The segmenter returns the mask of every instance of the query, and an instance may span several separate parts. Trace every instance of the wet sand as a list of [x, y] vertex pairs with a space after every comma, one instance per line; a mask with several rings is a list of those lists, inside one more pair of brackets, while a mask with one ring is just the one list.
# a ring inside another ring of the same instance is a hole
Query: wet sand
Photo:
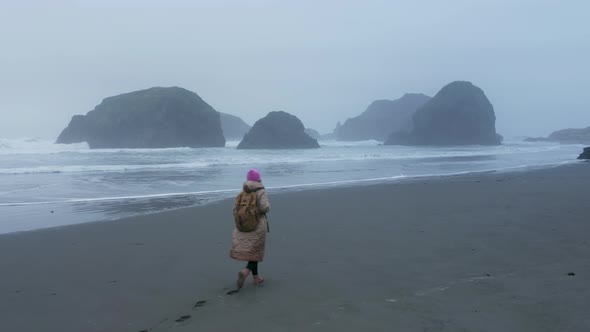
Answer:
[[590, 331], [590, 318], [590, 163], [582, 163], [533, 172], [469, 175], [389, 184], [317, 190], [270, 195], [272, 207], [266, 259], [259, 268], [266, 281], [263, 287], [253, 287], [250, 280], [241, 292], [227, 295], [235, 286], [235, 276], [243, 264], [228, 257], [232, 224], [231, 199], [209, 205], [137, 217], [0, 236], [0, 331], [9, 331], [285, 331]]

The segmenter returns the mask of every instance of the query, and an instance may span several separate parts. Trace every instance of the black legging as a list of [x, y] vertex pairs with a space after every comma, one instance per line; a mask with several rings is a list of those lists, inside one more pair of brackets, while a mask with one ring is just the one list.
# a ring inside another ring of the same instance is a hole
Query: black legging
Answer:
[[249, 261], [246, 267], [246, 268], [250, 270], [254, 276], [258, 275], [258, 262], [250, 261]]

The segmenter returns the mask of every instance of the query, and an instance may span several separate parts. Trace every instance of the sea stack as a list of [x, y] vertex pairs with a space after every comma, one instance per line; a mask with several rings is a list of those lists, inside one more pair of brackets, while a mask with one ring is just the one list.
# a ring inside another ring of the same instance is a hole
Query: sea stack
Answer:
[[269, 112], [271, 113], [256, 122], [237, 147], [239, 149], [299, 149], [320, 148], [318, 142], [306, 133], [303, 123], [296, 117], [288, 113], [281, 111]]
[[585, 147], [587, 148], [584, 148], [582, 153], [579, 155], [577, 159], [584, 160], [589, 160], [590, 158], [590, 147]]
[[400, 131], [409, 132], [412, 128], [412, 117], [417, 110], [430, 100], [430, 97], [423, 94], [413, 93], [409, 93], [396, 100], [377, 100], [372, 102], [363, 113], [356, 117], [347, 119], [342, 125], [338, 126], [335, 132], [337, 140], [344, 141], [377, 140], [382, 142], [386, 140], [391, 133]]
[[224, 136], [226, 140], [242, 140], [245, 134], [249, 131], [251, 127], [245, 122], [240, 118], [236, 116], [224, 113], [220, 113], [221, 120], [221, 124]]
[[493, 107], [483, 90], [469, 82], [461, 81], [456, 81], [445, 86], [429, 101], [417, 110], [413, 117], [413, 128], [410, 133], [398, 132], [393, 132], [384, 144], [391, 145], [428, 145], [441, 146], [464, 145], [497, 145], [501, 144], [502, 137], [496, 133], [495, 123], [496, 119]]
[[56, 142], [62, 144], [87, 142], [91, 149], [104, 148], [160, 148], [183, 147], [223, 147], [225, 143], [219, 113], [209, 105], [195, 93], [179, 87], [155, 87], [149, 89], [137, 91], [106, 98], [93, 110], [84, 115], [75, 115], [69, 124], [61, 133]]
[[527, 138], [526, 137], [525, 141], [530, 142], [554, 142], [564, 144], [590, 144], [590, 126], [585, 128], [571, 128], [559, 130], [552, 133], [547, 137]]
[[309, 135], [311, 137], [317, 140], [319, 140], [321, 136], [319, 132], [317, 130], [310, 128], [305, 128], [305, 133]]

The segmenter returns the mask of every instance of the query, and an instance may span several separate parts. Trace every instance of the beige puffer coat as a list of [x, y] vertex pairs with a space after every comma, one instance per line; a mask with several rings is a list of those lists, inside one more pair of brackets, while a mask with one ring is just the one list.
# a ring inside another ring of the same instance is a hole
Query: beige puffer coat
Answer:
[[263, 186], [260, 182], [250, 181], [246, 181], [243, 186], [243, 190], [249, 192], [256, 191], [258, 208], [262, 215], [261, 216], [257, 228], [251, 232], [239, 232], [235, 226], [232, 235], [232, 247], [230, 253], [230, 257], [236, 260], [243, 261], [252, 261], [259, 262], [263, 261], [265, 246], [265, 242], [267, 231], [267, 220], [265, 214], [269, 212], [270, 208], [270, 204], [267, 197], [266, 192]]

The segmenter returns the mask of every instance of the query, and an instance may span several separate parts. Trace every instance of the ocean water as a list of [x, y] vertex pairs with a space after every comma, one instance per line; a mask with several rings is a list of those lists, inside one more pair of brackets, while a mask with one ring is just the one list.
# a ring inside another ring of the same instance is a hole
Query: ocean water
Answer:
[[464, 173], [492, 171], [502, 172], [521, 171], [573, 162], [582, 149], [582, 145], [562, 145], [544, 142], [530, 143], [511, 141], [496, 147], [471, 146], [467, 147], [417, 147], [383, 146], [376, 141], [350, 142], [320, 141], [321, 149], [307, 150], [236, 150], [237, 142], [229, 142], [225, 148], [123, 149], [90, 150], [86, 144], [56, 145], [52, 140], [33, 139], [0, 139], [0, 234], [93, 221], [112, 219], [175, 208], [204, 204], [237, 195], [248, 169], [254, 167], [261, 171], [264, 183], [270, 194], [282, 191], [302, 190], [328, 186], [346, 186], [397, 181], [426, 176], [440, 176]]

